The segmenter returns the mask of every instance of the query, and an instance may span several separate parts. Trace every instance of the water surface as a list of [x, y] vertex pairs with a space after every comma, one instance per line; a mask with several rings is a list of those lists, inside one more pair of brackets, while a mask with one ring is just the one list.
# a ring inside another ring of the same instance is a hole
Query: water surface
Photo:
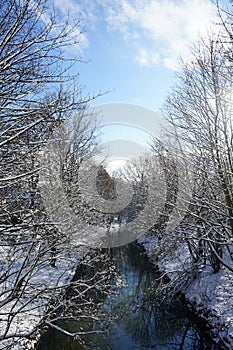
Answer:
[[[181, 301], [177, 300], [173, 301], [170, 305], [162, 304], [153, 297], [159, 275], [157, 270], [151, 265], [140, 247], [134, 243], [127, 246], [112, 249], [108, 252], [115, 258], [124, 287], [118, 287], [113, 283], [114, 294], [106, 299], [103, 306], [104, 310], [111, 315], [112, 321], [107, 324], [105, 319], [98, 326], [104, 325], [107, 331], [105, 336], [92, 336], [87, 338], [88, 349], [93, 350], [147, 350], [151, 349], [162, 350], [220, 350], [221, 347], [213, 344], [207, 331], [203, 329], [199, 319], [190, 312]], [[38, 350], [82, 350], [85, 348], [74, 340], [69, 338], [54, 330], [51, 330], [44, 336], [43, 341]], [[79, 322], [72, 321], [68, 326], [69, 330], [76, 331], [80, 325]]]

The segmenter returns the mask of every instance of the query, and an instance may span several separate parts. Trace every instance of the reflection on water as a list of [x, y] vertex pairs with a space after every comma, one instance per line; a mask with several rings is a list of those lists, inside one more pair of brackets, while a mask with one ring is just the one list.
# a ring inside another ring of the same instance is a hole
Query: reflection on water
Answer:
[[[111, 249], [110, 254], [116, 259], [116, 263], [126, 286], [120, 288], [115, 285], [112, 287], [116, 293], [107, 299], [104, 304], [104, 309], [113, 316], [113, 321], [108, 324], [108, 332], [106, 336], [100, 335], [92, 336], [86, 339], [88, 345], [87, 348], [93, 350], [131, 350], [135, 349], [144, 350], [154, 349], [161, 350], [219, 350], [220, 348], [210, 342], [207, 334], [202, 330], [197, 321], [187, 310], [182, 303], [177, 301], [171, 307], [159, 306], [151, 301], [151, 289], [156, 287], [155, 283], [159, 273], [151, 266], [146, 258], [142, 253], [142, 249], [135, 244], [131, 244], [124, 247]], [[39, 350], [81, 350], [85, 348], [73, 340], [66, 337], [58, 332], [51, 330], [47, 334]], [[68, 325], [69, 329], [75, 330], [80, 324], [73, 322]]]

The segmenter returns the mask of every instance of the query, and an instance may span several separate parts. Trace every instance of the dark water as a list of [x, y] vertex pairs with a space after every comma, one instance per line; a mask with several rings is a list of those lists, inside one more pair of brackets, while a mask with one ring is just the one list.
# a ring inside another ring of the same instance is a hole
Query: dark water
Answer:
[[[119, 248], [114, 248], [110, 253], [116, 258], [116, 262], [122, 278], [127, 286], [119, 288], [114, 285], [115, 294], [106, 300], [103, 307], [114, 319], [108, 326], [108, 334], [105, 336], [93, 336], [87, 340], [88, 344], [88, 349], [95, 350], [147, 350], [151, 349], [162, 350], [219, 350], [222, 348], [212, 343], [207, 332], [203, 330], [199, 320], [178, 300], [174, 301], [169, 307], [164, 304], [161, 307], [153, 297], [153, 288], [156, 288], [156, 280], [158, 277], [158, 272], [150, 265], [141, 248], [134, 244]], [[80, 350], [85, 349], [78, 342], [71, 339], [54, 330], [51, 330], [44, 336], [43, 341], [38, 350]], [[70, 330], [77, 330], [78, 322], [73, 322], [68, 325]]]

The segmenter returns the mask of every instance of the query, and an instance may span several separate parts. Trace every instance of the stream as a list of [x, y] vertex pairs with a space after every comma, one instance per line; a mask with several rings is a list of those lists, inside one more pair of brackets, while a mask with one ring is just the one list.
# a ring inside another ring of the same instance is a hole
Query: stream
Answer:
[[[212, 343], [209, 334], [203, 327], [199, 319], [191, 313], [183, 303], [178, 300], [173, 302], [170, 306], [156, 302], [153, 297], [153, 291], [156, 287], [156, 281], [159, 276], [158, 272], [150, 263], [144, 253], [143, 249], [134, 242], [126, 246], [111, 249], [110, 253], [116, 260], [117, 267], [125, 285], [124, 287], [118, 287], [113, 284], [114, 294], [105, 300], [103, 307], [106, 312], [113, 316], [113, 318], [107, 327], [109, 331], [106, 336], [93, 336], [88, 341], [88, 348], [92, 350], [147, 350], [151, 349], [162, 350], [220, 350], [220, 347]], [[49, 330], [43, 337], [38, 350], [82, 350], [83, 348], [78, 342], [66, 336], [55, 330]], [[73, 322], [69, 328], [74, 330], [78, 323]]]

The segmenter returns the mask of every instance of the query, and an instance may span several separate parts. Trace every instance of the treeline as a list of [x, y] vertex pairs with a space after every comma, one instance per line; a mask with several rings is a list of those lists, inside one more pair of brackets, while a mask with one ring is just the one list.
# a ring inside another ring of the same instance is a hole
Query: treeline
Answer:
[[[166, 100], [162, 112], [168, 123], [165, 131], [166, 141], [162, 144], [155, 140], [152, 146], [154, 153], [163, 159], [165, 178], [170, 178], [170, 187], [166, 201], [171, 210], [179, 218], [169, 235], [165, 235], [168, 247], [170, 239], [175, 245], [179, 241], [185, 242], [188, 247], [191, 259], [196, 265], [210, 264], [216, 274], [223, 266], [233, 272], [233, 130], [233, 58], [232, 3], [223, 8], [217, 1], [216, 5], [219, 15], [219, 22], [213, 24], [212, 28], [205, 38], [201, 38], [193, 45], [189, 59], [181, 64], [181, 68], [177, 75], [177, 82]], [[161, 225], [155, 229], [160, 239], [167, 232], [165, 227], [161, 230]]]
[[227, 9], [223, 9], [217, 4], [219, 12], [219, 23], [214, 24], [212, 31], [204, 38], [200, 38], [193, 48], [190, 60], [182, 65], [182, 69], [178, 76], [178, 82], [172, 93], [168, 98], [165, 105], [165, 114], [170, 124], [178, 153], [183, 154], [187, 161], [187, 166], [192, 178], [192, 192], [185, 219], [188, 225], [183, 225], [184, 230], [188, 230], [185, 237], [193, 262], [199, 262], [204, 263], [208, 260], [216, 273], [223, 265], [233, 272], [232, 248], [233, 228], [233, 123], [232, 75], [233, 71], [232, 43], [232, 4]]
[[[43, 165], [40, 161], [44, 148], [51, 136], [60, 137], [55, 131], [72, 115], [76, 121], [74, 142], [67, 145], [65, 161], [61, 165], [62, 180], [68, 195], [77, 173], [80, 162], [91, 155], [96, 146], [95, 126], [95, 118], [86, 112], [89, 101], [95, 98], [88, 95], [84, 96], [77, 71], [77, 65], [80, 61], [78, 47], [80, 46], [83, 33], [80, 19], [70, 21], [69, 16], [61, 18], [61, 14], [46, 0], [11, 0], [0, 3], [0, 257], [0, 348], [30, 348], [45, 327], [58, 327], [57, 321], [62, 318], [64, 323], [69, 319], [81, 318], [87, 320], [98, 319], [99, 310], [92, 296], [102, 292], [107, 295], [114, 269], [110, 268], [111, 264], [103, 254], [96, 257], [91, 250], [81, 248], [82, 264], [90, 267], [94, 271], [91, 278], [82, 276], [69, 283], [78, 263], [80, 245], [70, 240], [69, 235], [60, 232], [47, 214], [41, 196], [39, 176]], [[79, 329], [71, 333], [59, 326], [59, 331], [76, 338], [81, 344], [86, 331]], [[93, 269], [97, 262], [101, 260], [101, 272]], [[71, 288], [75, 291], [69, 301], [66, 297]]]

